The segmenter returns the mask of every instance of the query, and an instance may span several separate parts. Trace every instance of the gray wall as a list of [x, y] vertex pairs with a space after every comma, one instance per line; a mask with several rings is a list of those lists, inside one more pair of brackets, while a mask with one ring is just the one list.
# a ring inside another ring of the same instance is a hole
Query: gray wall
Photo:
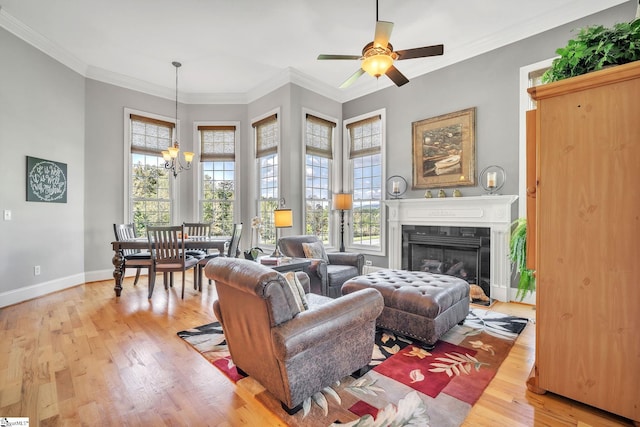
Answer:
[[[25, 297], [11, 292], [17, 289], [26, 289], [26, 297], [37, 296], [42, 284], [47, 283], [48, 289], [58, 289], [81, 282], [84, 278], [85, 265], [84, 228], [85, 146], [84, 142], [85, 122], [85, 79], [81, 76], [0, 28], [0, 56], [2, 63], [0, 67], [0, 151], [2, 155], [0, 202], [0, 210], [12, 210], [12, 221], [0, 221], [0, 307], [5, 300], [11, 302]], [[68, 186], [67, 203], [26, 202], [26, 155], [66, 163]], [[41, 275], [34, 276], [34, 265], [41, 265]]]
[[[127, 107], [171, 117], [175, 114], [173, 101], [84, 78], [6, 31], [0, 28], [0, 147], [5, 158], [0, 177], [5, 184], [0, 191], [0, 210], [11, 209], [13, 221], [0, 221], [0, 307], [83, 282], [112, 277], [111, 257], [112, 223], [124, 220], [123, 108]], [[473, 106], [477, 106], [477, 170], [489, 164], [499, 164], [505, 168], [509, 177], [503, 193], [518, 194], [518, 75], [519, 67], [552, 57], [556, 48], [565, 44], [573, 28], [595, 23], [608, 25], [631, 19], [635, 13], [635, 0], [625, 4], [573, 23], [415, 79], [402, 88], [389, 88], [342, 105], [293, 84], [288, 84], [247, 105], [179, 105], [183, 148], [193, 148], [193, 121], [231, 120], [240, 122], [241, 220], [248, 225], [255, 214], [255, 177], [251, 120], [280, 107], [282, 131], [281, 176], [283, 180], [282, 195], [295, 213], [293, 229], [284, 231], [283, 235], [301, 232], [303, 196], [302, 176], [302, 107], [333, 117], [346, 119], [384, 107], [387, 114], [387, 175], [400, 174], [411, 180], [407, 166], [411, 161], [411, 122]], [[69, 185], [68, 202], [64, 204], [25, 202], [25, 156], [32, 156], [67, 163]], [[184, 173], [179, 176], [179, 216], [181, 220], [195, 219], [192, 174]], [[480, 195], [480, 187], [462, 187], [463, 195]], [[424, 191], [408, 191], [407, 197], [421, 198]], [[33, 273], [33, 265], [41, 265], [42, 275], [35, 277]], [[386, 265], [386, 258], [374, 259], [375, 265]], [[245, 233], [244, 246], [248, 245], [249, 233]]]
[[[473, 58], [414, 79], [400, 88], [391, 87], [343, 104], [343, 116], [344, 120], [385, 107], [387, 114], [387, 143], [386, 176], [403, 175], [411, 188], [412, 172], [408, 165], [412, 165], [412, 122], [476, 106], [476, 145], [477, 175], [485, 166], [498, 165], [506, 169], [507, 181], [500, 193], [505, 194], [518, 194], [519, 128], [519, 71], [521, 67], [554, 57], [556, 48], [566, 45], [568, 39], [575, 36], [573, 29], [596, 24], [608, 25], [633, 19], [636, 9], [635, 1], [628, 3]], [[484, 191], [476, 178], [476, 186], [459, 187], [464, 196], [482, 195]], [[408, 189], [405, 198], [423, 198], [425, 190]], [[375, 265], [384, 266], [389, 265], [385, 257], [370, 257]], [[447, 195], [451, 196], [452, 188], [446, 188]], [[402, 71], [402, 61], [396, 66]], [[517, 206], [514, 205], [513, 214], [517, 214]]]

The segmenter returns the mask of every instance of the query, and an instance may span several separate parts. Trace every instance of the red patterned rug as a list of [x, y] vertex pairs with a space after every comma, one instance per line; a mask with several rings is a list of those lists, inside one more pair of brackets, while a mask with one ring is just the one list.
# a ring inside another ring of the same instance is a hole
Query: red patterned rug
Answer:
[[177, 333], [237, 385], [255, 391], [255, 397], [288, 425], [321, 426], [360, 426], [413, 425], [446, 427], [460, 425], [494, 376], [519, 335], [529, 320], [480, 309], [472, 308], [464, 324], [455, 326], [437, 342], [433, 350], [427, 351], [417, 342], [384, 330], [376, 331], [376, 342], [368, 372], [358, 379], [349, 376], [308, 399], [299, 412], [292, 416], [283, 411], [279, 401], [250, 378], [239, 375], [229, 355], [222, 330], [217, 322]]

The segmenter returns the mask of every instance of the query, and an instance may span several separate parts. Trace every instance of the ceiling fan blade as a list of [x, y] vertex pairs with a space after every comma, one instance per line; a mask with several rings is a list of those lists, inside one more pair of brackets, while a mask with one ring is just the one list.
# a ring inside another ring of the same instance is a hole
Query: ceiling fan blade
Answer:
[[442, 55], [444, 51], [444, 46], [442, 44], [438, 45], [402, 50], [394, 52], [398, 55], [398, 60], [435, 56]]
[[352, 85], [361, 75], [365, 73], [365, 71], [361, 68], [354, 73], [344, 82], [339, 86], [342, 90]]
[[319, 60], [356, 60], [361, 59], [361, 55], [335, 55], [325, 54], [321, 54], [316, 58]]
[[409, 80], [396, 68], [392, 65], [391, 66], [387, 71], [385, 74], [399, 87], [409, 82]]
[[386, 48], [388, 44], [394, 24], [392, 22], [382, 21], [377, 21], [376, 24], [374, 39], [374, 47]]

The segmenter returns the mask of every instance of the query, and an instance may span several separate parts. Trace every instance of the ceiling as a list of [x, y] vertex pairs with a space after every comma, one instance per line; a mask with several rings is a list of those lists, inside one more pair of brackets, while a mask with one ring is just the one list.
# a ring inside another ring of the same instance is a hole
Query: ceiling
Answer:
[[[318, 54], [360, 54], [364, 45], [372, 41], [376, 18], [375, 0], [97, 0], [0, 0], [0, 25], [86, 77], [172, 99], [175, 95], [175, 69], [170, 62], [177, 60], [183, 64], [179, 72], [180, 101], [192, 103], [221, 103], [249, 102], [288, 82], [299, 84], [341, 102], [394, 85], [384, 76], [377, 80], [366, 74], [348, 89], [337, 89], [359, 66], [359, 61], [317, 61]], [[444, 56], [397, 61], [396, 67], [410, 79], [627, 1], [623, 0], [499, 0], [483, 1], [461, 0], [379, 0], [378, 18], [395, 24], [390, 40], [396, 50], [444, 43]], [[398, 90], [411, 90], [410, 83]]]

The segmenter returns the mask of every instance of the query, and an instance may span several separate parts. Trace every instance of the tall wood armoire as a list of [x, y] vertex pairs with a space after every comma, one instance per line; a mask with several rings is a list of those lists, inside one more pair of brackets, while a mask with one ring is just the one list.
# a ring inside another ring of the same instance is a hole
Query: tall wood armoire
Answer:
[[530, 159], [530, 167], [535, 166], [534, 185], [535, 218], [527, 218], [533, 223], [535, 250], [535, 265], [537, 281], [537, 317], [536, 364], [532, 383], [539, 388], [606, 410], [638, 422], [640, 418], [640, 61], [529, 89], [529, 93], [538, 102], [535, 117], [535, 159]]

